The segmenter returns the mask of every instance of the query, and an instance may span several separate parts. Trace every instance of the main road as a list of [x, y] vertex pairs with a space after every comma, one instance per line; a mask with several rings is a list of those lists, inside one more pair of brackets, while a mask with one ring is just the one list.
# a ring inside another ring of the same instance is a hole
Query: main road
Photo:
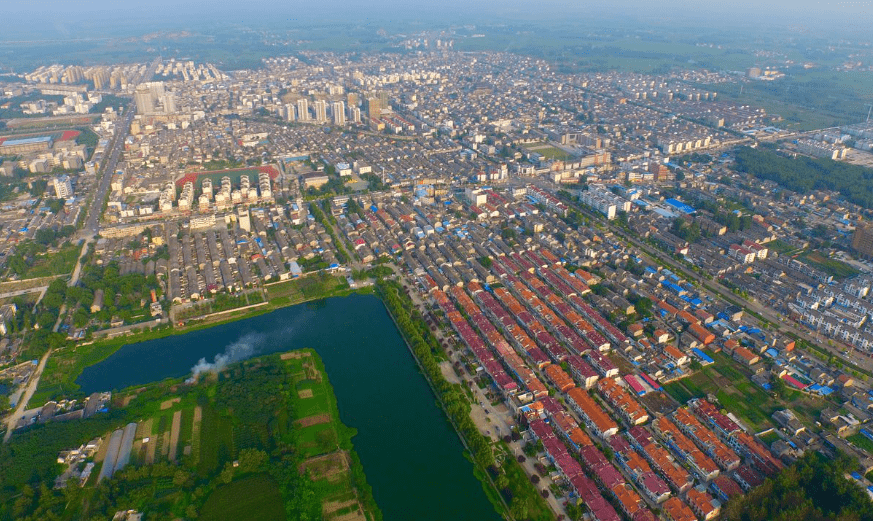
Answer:
[[[116, 124], [116, 129], [100, 174], [100, 179], [90, 207], [87, 211], [87, 215], [82, 236], [85, 240], [78, 261], [67, 286], [75, 286], [78, 282], [82, 267], [82, 260], [87, 252], [88, 245], [96, 236], [99, 230], [99, 224], [103, 209], [103, 203], [109, 189], [112, 175], [115, 171], [119, 159], [134, 116], [136, 112], [135, 100], [132, 100]], [[42, 358], [28, 381], [15, 409], [5, 420], [6, 428], [4, 443], [8, 441], [17, 422], [25, 413], [29, 400], [37, 390], [40, 378], [52, 350], [48, 350]], [[157, 58], [143, 75], [140, 81], [150, 81], [161, 59]], [[59, 316], [52, 331], [57, 332], [66, 312], [66, 307], [62, 306]]]

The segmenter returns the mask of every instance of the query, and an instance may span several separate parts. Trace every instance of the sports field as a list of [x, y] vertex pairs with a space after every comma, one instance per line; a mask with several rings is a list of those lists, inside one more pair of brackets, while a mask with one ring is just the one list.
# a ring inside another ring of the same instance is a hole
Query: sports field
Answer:
[[0, 136], [0, 146], [7, 140], [18, 140], [32, 138], [51, 137], [54, 142], [61, 141], [74, 140], [81, 134], [80, 131], [74, 130], [59, 130], [50, 132], [22, 134], [8, 135]]

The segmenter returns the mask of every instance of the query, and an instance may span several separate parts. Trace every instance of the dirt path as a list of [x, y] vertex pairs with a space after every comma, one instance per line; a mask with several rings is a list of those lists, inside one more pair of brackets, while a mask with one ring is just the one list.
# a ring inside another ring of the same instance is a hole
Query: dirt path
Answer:
[[174, 412], [171, 431], [170, 444], [168, 455], [168, 459], [171, 461], [175, 461], [176, 457], [179, 437], [181, 425], [182, 411], [181, 410]]
[[461, 381], [455, 372], [451, 362], [447, 361], [443, 361], [439, 364], [442, 373], [445, 379], [451, 383], [460, 385]]

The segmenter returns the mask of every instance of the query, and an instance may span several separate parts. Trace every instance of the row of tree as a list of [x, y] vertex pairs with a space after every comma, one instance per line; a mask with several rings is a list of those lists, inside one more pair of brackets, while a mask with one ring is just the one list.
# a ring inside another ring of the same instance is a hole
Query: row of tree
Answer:
[[741, 172], [749, 173], [757, 177], [774, 181], [793, 191], [803, 194], [813, 190], [829, 190], [838, 192], [851, 202], [869, 209], [873, 209], [873, 169], [827, 159], [815, 159], [804, 157], [790, 158], [769, 150], [760, 148], [741, 147], [736, 150], [736, 169]]
[[[435, 356], [441, 349], [435, 339], [430, 336], [424, 336], [429, 330], [424, 320], [418, 315], [414, 305], [398, 283], [387, 280], [380, 280], [377, 284], [377, 292], [393, 316], [443, 404], [450, 418], [461, 433], [472, 453], [476, 464], [486, 468], [494, 463], [493, 450], [489, 441], [479, 431], [470, 417], [471, 408], [470, 403], [461, 385], [449, 383], [443, 376]], [[432, 338], [432, 343], [425, 342], [425, 337]]]
[[858, 484], [846, 478], [846, 474], [855, 471], [858, 467], [857, 461], [843, 454], [834, 459], [829, 459], [816, 452], [810, 452], [791, 466], [784, 469], [775, 477], [767, 479], [763, 485], [741, 497], [733, 499], [724, 507], [723, 518], [730, 521], [747, 520], [772, 521], [777, 520], [806, 521], [825, 520], [873, 520], [873, 503]]

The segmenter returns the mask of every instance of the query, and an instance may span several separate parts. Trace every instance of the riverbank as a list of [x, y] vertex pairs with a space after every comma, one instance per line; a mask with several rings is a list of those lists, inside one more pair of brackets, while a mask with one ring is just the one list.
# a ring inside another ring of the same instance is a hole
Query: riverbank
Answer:
[[[478, 429], [470, 416], [471, 408], [470, 400], [460, 384], [449, 383], [443, 375], [433, 354], [443, 351], [408, 296], [396, 282], [381, 280], [377, 284], [377, 292], [404, 338], [419, 367], [456, 432], [469, 452], [476, 467], [476, 474], [488, 498], [505, 519], [528, 520], [554, 520], [555, 516], [511, 453], [507, 453], [505, 448], [498, 449], [501, 460], [495, 460], [495, 446]], [[505, 487], [499, 490], [496, 484], [499, 477], [507, 478]]]
[[300, 305], [278, 309], [271, 313], [178, 336], [128, 345], [101, 362], [85, 369], [77, 381], [82, 393], [109, 390], [135, 390], [138, 385], [166, 380], [173, 384], [190, 376], [193, 367], [201, 369], [255, 354], [283, 353], [305, 347], [313, 348], [322, 359], [338, 401], [338, 410], [343, 424], [359, 431], [353, 438], [354, 446], [380, 509], [388, 520], [494, 520], [500, 517], [484, 494], [472, 463], [464, 457], [464, 449], [453, 428], [435, 402], [433, 391], [421, 377], [400, 333], [381, 300], [371, 295], [352, 295], [346, 297], [312, 301]]
[[373, 292], [371, 287], [351, 289], [345, 279], [330, 275], [313, 275], [304, 278], [275, 283], [265, 287], [268, 300], [254, 307], [247, 306], [211, 313], [207, 317], [189, 320], [182, 325], [166, 324], [142, 330], [135, 328], [133, 333], [123, 336], [80, 343], [75, 346], [56, 349], [47, 363], [36, 391], [29, 401], [28, 409], [43, 405], [48, 401], [80, 395], [75, 381], [85, 368], [103, 361], [124, 346], [137, 343], [185, 334], [266, 314], [278, 309], [325, 298], [347, 296], [351, 294], [369, 294]]
[[[0, 476], [0, 519], [111, 519], [116, 506], [133, 507], [148, 519], [285, 519], [294, 520], [381, 519], [381, 512], [376, 505], [351, 440], [356, 431], [341, 423], [336, 397], [322, 361], [313, 349], [300, 349], [287, 353], [262, 356], [232, 365], [216, 374], [203, 374], [196, 384], [177, 378], [123, 389], [114, 396], [110, 412], [77, 422], [40, 424], [22, 433], [0, 451], [4, 466]], [[101, 450], [74, 465], [78, 471], [88, 462], [96, 464], [89, 480], [81, 487], [57, 490], [40, 486], [51, 485], [58, 470], [55, 458], [62, 449], [75, 448], [98, 436], [106, 446], [112, 431], [129, 423], [136, 423], [128, 464], [103, 481], [110, 488], [95, 488], [99, 472], [108, 466], [107, 454]], [[14, 493], [29, 492], [32, 498], [29, 503], [19, 503]]]

